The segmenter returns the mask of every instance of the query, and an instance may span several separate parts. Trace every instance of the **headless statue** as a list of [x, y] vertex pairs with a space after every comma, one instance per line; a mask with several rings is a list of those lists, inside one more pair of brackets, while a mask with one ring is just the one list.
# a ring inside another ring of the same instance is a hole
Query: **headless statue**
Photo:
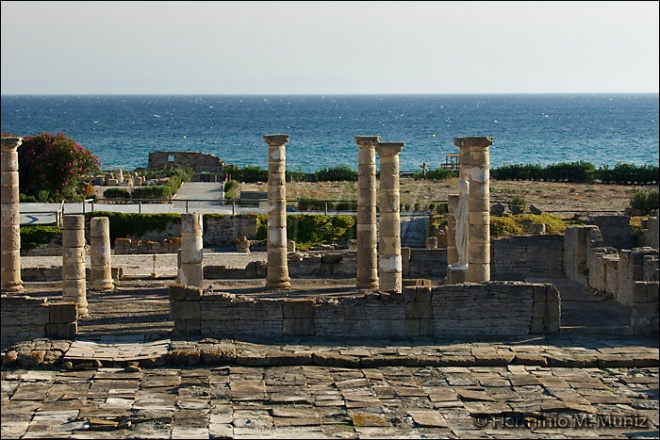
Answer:
[[454, 264], [449, 267], [456, 270], [466, 270], [468, 266], [468, 242], [469, 220], [469, 209], [468, 205], [469, 193], [469, 182], [466, 180], [460, 180], [458, 184], [459, 196], [457, 207], [453, 214], [455, 219], [455, 245], [458, 257], [458, 261]]

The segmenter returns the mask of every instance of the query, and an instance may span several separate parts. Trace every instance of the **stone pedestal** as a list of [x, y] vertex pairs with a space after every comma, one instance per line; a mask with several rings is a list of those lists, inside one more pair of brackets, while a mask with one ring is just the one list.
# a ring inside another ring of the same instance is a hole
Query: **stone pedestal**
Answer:
[[90, 290], [99, 291], [113, 291], [115, 286], [111, 271], [111, 254], [109, 217], [95, 217], [90, 220], [90, 258], [91, 262], [90, 267]]
[[1, 234], [0, 247], [1, 259], [0, 263], [1, 283], [0, 290], [4, 293], [16, 293], [24, 291], [21, 275], [20, 246], [20, 222], [19, 189], [18, 156], [17, 148], [22, 144], [22, 137], [1, 137], [1, 144], [0, 170], [1, 176], [0, 189], [1, 193], [0, 208], [1, 212], [0, 229]]
[[379, 285], [378, 278], [377, 255], [377, 214], [376, 210], [377, 202], [375, 145], [379, 142], [379, 136], [356, 136], [355, 140], [359, 147], [358, 156], [358, 176], [357, 239], [357, 266], [356, 287], [362, 289], [378, 289]]
[[459, 179], [469, 181], [469, 214], [468, 265], [466, 281], [478, 283], [490, 281], [490, 203], [489, 148], [493, 141], [493, 137], [460, 137], [454, 139], [454, 144], [460, 148], [460, 166]]
[[272, 288], [289, 288], [291, 283], [288, 271], [287, 250], [286, 188], [286, 156], [285, 145], [289, 139], [289, 135], [278, 134], [276, 135], [264, 135], [264, 139], [268, 146], [268, 194], [267, 259], [267, 271], [266, 286]]
[[400, 221], [400, 194], [399, 171], [399, 155], [404, 145], [403, 143], [378, 143], [375, 148], [380, 158], [380, 202], [379, 243], [379, 258], [378, 267], [380, 290], [398, 293], [402, 293], [402, 267]]
[[86, 295], [87, 286], [86, 281], [85, 254], [86, 255], [85, 247], [86, 243], [85, 236], [85, 219], [84, 215], [63, 215], [63, 233], [62, 237], [63, 253], [62, 279], [63, 287], [63, 300], [66, 302], [72, 302], [78, 304], [78, 316], [83, 316], [88, 314], [88, 305]]
[[181, 215], [181, 245], [178, 283], [188, 286], [202, 288], [203, 280], [203, 221], [202, 214], [198, 213], [187, 213]]

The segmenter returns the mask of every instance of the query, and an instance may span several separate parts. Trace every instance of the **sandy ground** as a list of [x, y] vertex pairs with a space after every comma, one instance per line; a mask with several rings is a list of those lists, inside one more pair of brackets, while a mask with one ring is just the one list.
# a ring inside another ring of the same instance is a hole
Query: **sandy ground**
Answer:
[[[491, 203], [500, 203], [507, 204], [516, 196], [521, 196], [527, 201], [527, 205], [533, 205], [546, 212], [566, 213], [590, 211], [618, 212], [623, 214], [630, 205], [630, 200], [636, 191], [658, 190], [658, 185], [630, 185], [584, 184], [552, 182], [520, 181], [502, 181], [492, 180], [490, 190]], [[418, 202], [422, 205], [447, 201], [449, 194], [456, 194], [458, 179], [450, 179], [442, 181], [422, 180], [417, 181], [408, 177], [402, 177], [400, 183], [401, 203], [413, 205]], [[287, 182], [287, 199], [310, 198], [322, 200], [357, 200], [357, 182]], [[267, 191], [267, 183], [242, 183], [240, 189], [246, 191]]]

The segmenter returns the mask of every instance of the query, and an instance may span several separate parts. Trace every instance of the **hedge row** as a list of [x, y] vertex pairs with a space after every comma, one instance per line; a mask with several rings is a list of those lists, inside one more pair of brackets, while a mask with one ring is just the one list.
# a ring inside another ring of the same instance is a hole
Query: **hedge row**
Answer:
[[528, 180], [585, 183], [638, 184], [656, 184], [659, 179], [659, 166], [643, 165], [639, 166], [628, 164], [618, 164], [611, 168], [604, 166], [597, 168], [591, 163], [583, 161], [578, 162], [551, 164], [545, 167], [531, 164], [513, 164], [491, 169], [492, 178], [498, 180]]

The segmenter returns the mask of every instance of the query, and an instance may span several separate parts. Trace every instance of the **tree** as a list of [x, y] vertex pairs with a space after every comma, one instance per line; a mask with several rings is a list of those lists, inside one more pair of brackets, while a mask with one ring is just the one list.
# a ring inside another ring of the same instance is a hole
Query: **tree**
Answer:
[[18, 148], [19, 170], [19, 191], [24, 195], [38, 197], [41, 201], [45, 198], [54, 200], [73, 199], [79, 198], [84, 192], [86, 184], [92, 175], [100, 171], [101, 164], [99, 160], [94, 154], [60, 132], [56, 134], [42, 133], [31, 136], [23, 137], [22, 145]]

